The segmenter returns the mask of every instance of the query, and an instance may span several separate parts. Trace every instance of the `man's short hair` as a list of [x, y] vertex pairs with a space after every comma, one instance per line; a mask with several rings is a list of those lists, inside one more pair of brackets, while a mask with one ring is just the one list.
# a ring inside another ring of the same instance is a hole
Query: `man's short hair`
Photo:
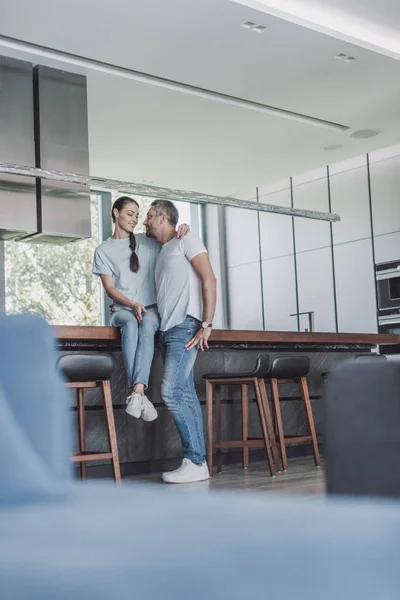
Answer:
[[151, 203], [151, 207], [154, 207], [158, 216], [162, 213], [166, 215], [168, 222], [175, 227], [179, 220], [179, 213], [176, 207], [171, 201], [167, 200], [158, 199]]

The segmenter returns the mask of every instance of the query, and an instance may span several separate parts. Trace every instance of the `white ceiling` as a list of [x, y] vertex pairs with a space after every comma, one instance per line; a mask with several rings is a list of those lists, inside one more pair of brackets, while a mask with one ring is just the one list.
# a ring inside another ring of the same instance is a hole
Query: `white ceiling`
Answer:
[[[347, 135], [220, 103], [88, 70], [88, 89], [91, 171], [93, 175], [137, 181], [151, 181], [155, 184], [220, 194], [228, 194], [399, 142], [400, 61], [229, 0], [150, 0], [142, 1], [70, 0], [68, 4], [60, 0], [2, 0], [0, 34], [67, 52], [290, 110], [357, 128], [379, 128], [382, 134], [369, 140], [351, 140]], [[239, 26], [247, 19], [269, 27], [264, 33], [255, 33]], [[358, 59], [349, 65], [332, 57], [341, 51]], [[0, 52], [39, 61], [33, 54], [2, 50], [0, 42]], [[324, 146], [338, 144], [343, 147], [332, 152], [324, 152]], [[66, 68], [65, 64], [42, 59], [38, 62]], [[373, 9], [373, 0], [363, 0], [363, 4]], [[328, 0], [343, 5], [345, 0]], [[352, 8], [357, 0], [348, 0]]]
[[344, 15], [349, 15], [368, 22], [376, 26], [380, 26], [395, 30], [400, 38], [400, 3], [396, 0], [313, 0], [313, 3], [326, 9], [330, 9], [334, 8], [343, 12]]
[[266, 13], [335, 37], [398, 59], [400, 58], [400, 3], [396, 0], [332, 0], [232, 0], [239, 4], [262, 11]]

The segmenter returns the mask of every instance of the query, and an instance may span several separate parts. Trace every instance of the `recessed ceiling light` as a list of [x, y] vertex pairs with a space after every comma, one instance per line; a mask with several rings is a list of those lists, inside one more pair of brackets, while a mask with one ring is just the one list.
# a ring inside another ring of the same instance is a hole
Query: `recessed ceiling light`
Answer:
[[240, 25], [243, 27], [259, 33], [262, 32], [267, 29], [267, 27], [263, 25], [254, 23], [255, 22], [248, 21]]
[[380, 131], [381, 130], [375, 129], [362, 129], [360, 130], [354, 130], [350, 131], [349, 136], [350, 137], [354, 139], [367, 139], [379, 135]]
[[341, 144], [336, 144], [334, 143], [332, 144], [324, 147], [325, 152], [326, 151], [332, 151], [337, 150], [343, 147]]
[[340, 53], [334, 56], [334, 58], [338, 60], [342, 60], [345, 62], [349, 63], [354, 61], [355, 59], [356, 61], [356, 57], [348, 55], [344, 53]]

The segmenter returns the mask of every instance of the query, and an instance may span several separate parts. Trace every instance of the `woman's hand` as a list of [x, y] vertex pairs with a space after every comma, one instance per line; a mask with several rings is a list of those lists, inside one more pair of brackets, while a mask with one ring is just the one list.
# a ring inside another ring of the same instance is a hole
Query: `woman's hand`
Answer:
[[139, 324], [142, 322], [143, 318], [142, 314], [147, 312], [147, 311], [144, 305], [140, 304], [141, 303], [132, 302], [132, 309]]
[[190, 233], [190, 226], [184, 223], [179, 226], [177, 232], [177, 238], [181, 238], [185, 236], [189, 233]]

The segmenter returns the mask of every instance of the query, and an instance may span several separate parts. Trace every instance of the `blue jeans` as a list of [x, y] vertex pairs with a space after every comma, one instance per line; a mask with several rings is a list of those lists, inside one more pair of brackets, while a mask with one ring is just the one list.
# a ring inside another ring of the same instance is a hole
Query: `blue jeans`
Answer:
[[187, 351], [185, 345], [195, 334], [199, 328], [201, 322], [188, 315], [183, 322], [167, 331], [160, 331], [160, 343], [162, 356], [164, 363], [164, 374], [161, 387], [161, 395], [166, 405], [171, 412], [180, 435], [185, 457], [198, 465], [202, 464], [205, 459], [205, 447], [202, 412], [194, 385], [193, 370], [197, 354], [197, 347]]
[[128, 309], [121, 309], [113, 313], [110, 322], [112, 326], [119, 327], [121, 332], [122, 349], [128, 381], [128, 385], [132, 387], [137, 383], [142, 383], [147, 387], [152, 362], [154, 353], [154, 336], [159, 327], [160, 320], [156, 306], [147, 307], [147, 312], [142, 315], [143, 319], [140, 325], [137, 320], [132, 310]]

